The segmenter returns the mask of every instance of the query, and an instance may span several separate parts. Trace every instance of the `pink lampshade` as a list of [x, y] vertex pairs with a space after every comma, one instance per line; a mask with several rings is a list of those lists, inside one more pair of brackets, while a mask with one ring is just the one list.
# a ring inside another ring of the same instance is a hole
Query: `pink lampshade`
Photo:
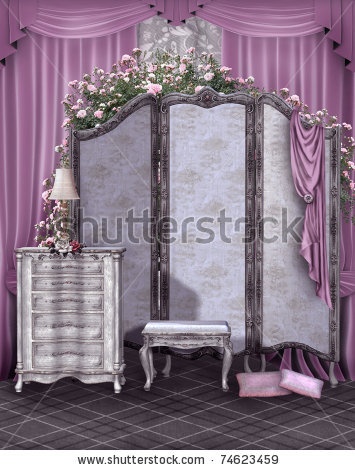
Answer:
[[56, 170], [56, 175], [53, 188], [49, 199], [54, 200], [71, 200], [80, 199], [76, 189], [73, 176], [72, 169], [67, 169], [61, 168]]

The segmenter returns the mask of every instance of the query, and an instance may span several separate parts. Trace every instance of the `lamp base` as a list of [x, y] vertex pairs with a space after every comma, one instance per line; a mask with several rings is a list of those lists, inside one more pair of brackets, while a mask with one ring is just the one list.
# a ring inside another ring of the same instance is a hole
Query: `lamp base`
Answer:
[[62, 237], [56, 241], [55, 246], [56, 251], [58, 251], [64, 253], [71, 251], [72, 247], [71, 248], [69, 236], [65, 236], [63, 237]]

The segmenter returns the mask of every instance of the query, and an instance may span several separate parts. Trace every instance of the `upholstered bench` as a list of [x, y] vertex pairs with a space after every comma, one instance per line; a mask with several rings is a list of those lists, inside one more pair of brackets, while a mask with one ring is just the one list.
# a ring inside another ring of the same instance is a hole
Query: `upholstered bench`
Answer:
[[[146, 382], [144, 388], [148, 392], [156, 374], [153, 364], [153, 358], [152, 347], [159, 346], [163, 346], [181, 349], [190, 349], [211, 346], [219, 347], [224, 349], [222, 372], [222, 389], [226, 392], [229, 388], [227, 382], [227, 376], [231, 366], [233, 357], [233, 353], [232, 344], [230, 340], [231, 332], [229, 324], [225, 321], [170, 321], [168, 320], [162, 321], [157, 320], [148, 322], [142, 332], [144, 339], [144, 344], [140, 351], [140, 357], [142, 365], [146, 375]], [[168, 377], [170, 373], [171, 361], [170, 356], [167, 356], [167, 362], [162, 374]]]

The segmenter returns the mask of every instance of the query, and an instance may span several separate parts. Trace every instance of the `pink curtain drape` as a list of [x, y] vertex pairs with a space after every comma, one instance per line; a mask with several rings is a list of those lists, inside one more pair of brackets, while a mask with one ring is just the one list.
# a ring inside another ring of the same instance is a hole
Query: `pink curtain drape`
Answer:
[[315, 19], [316, 23], [322, 25], [325, 29], [327, 33], [327, 38], [331, 39], [334, 43], [334, 51], [345, 59], [345, 64], [348, 69], [355, 72], [355, 5], [354, 0], [314, 0], [315, 4]]
[[290, 124], [291, 166], [294, 183], [297, 192], [307, 203], [305, 214], [300, 253], [308, 263], [310, 278], [316, 282], [316, 293], [331, 309], [333, 308], [330, 293], [328, 263], [326, 244], [326, 230], [325, 223], [326, 217], [325, 188], [325, 161], [324, 128], [319, 126], [315, 126], [309, 129], [305, 129], [301, 122], [298, 110], [295, 109], [292, 114]]
[[[6, 65], [0, 72], [0, 160], [2, 168], [0, 177], [0, 378], [6, 378], [13, 370], [15, 348], [15, 298], [5, 287], [6, 282], [11, 290], [14, 286], [14, 270], [13, 247], [33, 244], [34, 230], [33, 225], [41, 216], [41, 184], [56, 165], [53, 147], [61, 141], [63, 133], [60, 127], [63, 117], [61, 101], [67, 90], [67, 82], [80, 76], [96, 65], [107, 69], [122, 53], [129, 52], [135, 45], [134, 29], [129, 27], [155, 14], [159, 9], [168, 14], [168, 1], [122, 0], [56, 0], [3, 0], [0, 4], [0, 60], [6, 59]], [[328, 17], [319, 17], [322, 8], [312, 0], [300, 0], [296, 3], [282, 0], [212, 0], [201, 2], [193, 0], [196, 16], [223, 27], [223, 64], [233, 67], [233, 74], [245, 77], [253, 74], [260, 86], [270, 91], [286, 86], [305, 100], [313, 111], [325, 106], [344, 121], [355, 123], [354, 91], [354, 75], [344, 67], [344, 57], [333, 52], [333, 42], [325, 38], [323, 32], [324, 22]], [[342, 368], [349, 377], [355, 378], [355, 296], [351, 295], [342, 300]], [[355, 275], [354, 230], [350, 224], [342, 224], [342, 275], [347, 283], [347, 294], [351, 293], [352, 274]], [[335, 31], [337, 22], [333, 11], [331, 29]], [[346, 21], [344, 17], [342, 31], [349, 31]], [[341, 35], [345, 47], [347, 35]]]
[[55, 39], [32, 33], [20, 41], [16, 53], [8, 57], [6, 66], [0, 73], [0, 221], [0, 379], [5, 379], [14, 371], [16, 344], [16, 297], [6, 289], [5, 284], [13, 291], [15, 287], [15, 276], [13, 251], [15, 247], [33, 246], [35, 233], [34, 224], [40, 220], [42, 212], [41, 192], [43, 180], [48, 177], [57, 165], [54, 147], [63, 141], [64, 134], [61, 124], [64, 118], [64, 112], [61, 101], [68, 90], [67, 85], [70, 80], [80, 77], [96, 65], [106, 70], [125, 52], [136, 46], [135, 42], [129, 43], [135, 36], [130, 28], [124, 32], [93, 39]]

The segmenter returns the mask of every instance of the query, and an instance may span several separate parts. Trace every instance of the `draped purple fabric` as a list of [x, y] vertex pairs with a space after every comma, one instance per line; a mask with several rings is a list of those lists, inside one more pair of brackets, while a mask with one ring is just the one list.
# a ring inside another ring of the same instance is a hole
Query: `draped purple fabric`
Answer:
[[[128, 31], [94, 39], [57, 39], [31, 33], [19, 42], [17, 53], [8, 57], [6, 66], [0, 73], [0, 257], [0, 379], [5, 379], [14, 372], [16, 344], [16, 298], [11, 292], [16, 292], [15, 262], [13, 252], [15, 247], [34, 246], [34, 224], [42, 218], [42, 181], [52, 173], [58, 163], [54, 149], [63, 139], [65, 133], [61, 127], [64, 117], [64, 111], [61, 101], [68, 90], [67, 85], [70, 80], [80, 77], [95, 66], [110, 70], [112, 65], [122, 54], [136, 46], [135, 37], [130, 28]], [[135, 41], [129, 44], [128, 38]]]
[[[107, 70], [122, 53], [128, 53], [136, 45], [133, 25], [157, 13], [144, 0], [45, 0], [1, 0], [0, 5], [0, 60], [6, 58], [6, 65], [0, 72], [0, 343], [0, 378], [6, 378], [13, 370], [16, 349], [15, 320], [16, 306], [14, 292], [14, 247], [34, 245], [34, 225], [41, 217], [41, 184], [56, 165], [53, 147], [62, 141], [63, 132], [60, 126], [64, 116], [61, 101], [67, 90], [67, 82], [80, 77], [95, 65]], [[196, 16], [223, 27], [223, 64], [233, 67], [233, 74], [245, 77], [255, 75], [258, 85], [270, 90], [287, 87], [306, 101], [313, 111], [325, 107], [344, 121], [355, 123], [355, 109], [352, 105], [355, 94], [354, 74], [344, 68], [344, 59], [332, 50], [332, 41], [324, 38], [323, 28], [329, 19], [328, 8], [339, 1], [322, 0], [314, 5], [314, 0], [299, 0], [295, 3], [282, 0], [211, 0], [201, 8], [195, 0], [189, 2], [189, 6], [197, 4]], [[355, 232], [352, 225], [344, 223], [342, 227], [341, 261], [343, 294], [349, 295], [342, 300], [341, 319], [341, 367], [347, 377], [355, 379], [355, 296], [351, 287], [355, 285]], [[310, 361], [301, 352], [290, 353], [296, 362], [306, 361], [310, 370], [320, 375], [325, 374], [320, 361], [315, 357]], [[341, 37], [335, 20], [338, 10], [331, 15], [332, 23], [328, 23], [334, 37], [345, 41], [348, 18], [343, 20]], [[160, 8], [165, 7], [163, 0], [148, 2]], [[340, 5], [349, 5], [347, 0]], [[186, 4], [186, 0], [177, 3]]]
[[324, 183], [325, 179], [325, 162], [324, 127], [316, 126], [306, 130], [300, 120], [298, 110], [294, 109], [291, 117], [290, 128], [291, 158], [291, 167], [296, 192], [306, 201], [309, 197], [309, 202], [306, 207], [300, 252], [309, 265], [309, 275], [316, 283], [316, 293], [332, 310], [332, 303], [330, 295], [329, 276], [327, 257], [325, 220], [326, 220]]
[[150, 5], [155, 13], [168, 20], [171, 25], [179, 25], [187, 19], [194, 15], [200, 8], [214, 0], [178, 0], [180, 1], [172, 0], [140, 0], [144, 3]]
[[117, 1], [109, 0], [101, 0], [98, 2], [95, 0], [63, 0], [57, 1], [37, 0], [38, 4], [37, 9], [37, 16], [36, 20], [28, 29], [33, 32], [47, 36], [59, 38], [91, 38], [110, 35], [133, 26], [155, 14], [150, 7], [139, 0], [121, 0]]
[[103, 0], [99, 2], [93, 0], [28, 0], [3, 0], [0, 4], [0, 60], [15, 52], [14, 42], [25, 36], [24, 29], [47, 36], [73, 38], [97, 37], [115, 33], [134, 25], [158, 13], [173, 24], [179, 24], [193, 14], [231, 32], [258, 37], [281, 37], [309, 35], [323, 30], [322, 17], [316, 21], [314, 0], [299, 0], [295, 3], [282, 0], [237, 0], [167, 0]]
[[322, 31], [322, 27], [315, 20], [315, 13], [313, 0], [299, 0], [296, 2], [286, 2], [283, 0], [252, 0], [237, 0], [214, 0], [197, 11], [195, 15], [212, 23], [218, 25], [226, 30], [243, 35], [257, 37], [288, 37], [303, 36]]
[[315, 0], [315, 21], [328, 30], [327, 35], [328, 38], [334, 41], [334, 49], [336, 53], [346, 59], [346, 66], [355, 73], [355, 7], [354, 0]]
[[[0, 61], [12, 54], [16, 51], [16, 41], [25, 36], [23, 29], [34, 22], [36, 18], [36, 0], [29, 0], [25, 2], [20, 0], [3, 0], [0, 4]], [[0, 69], [4, 64], [0, 62]]]

